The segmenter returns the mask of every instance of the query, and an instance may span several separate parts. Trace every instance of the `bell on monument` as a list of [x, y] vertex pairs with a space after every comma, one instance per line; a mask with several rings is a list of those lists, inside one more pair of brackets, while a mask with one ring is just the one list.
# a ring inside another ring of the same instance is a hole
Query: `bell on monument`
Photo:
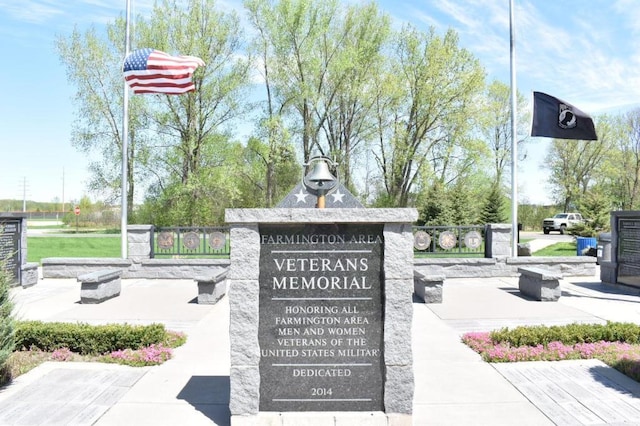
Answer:
[[335, 177], [330, 173], [328, 166], [326, 162], [321, 160], [316, 162], [312, 171], [312, 172], [307, 175], [307, 179], [311, 182], [315, 183], [319, 186], [323, 186], [324, 182], [334, 181]]
[[336, 164], [326, 157], [314, 157], [304, 165], [308, 167], [313, 163], [315, 163], [310, 173], [303, 177], [303, 183], [309, 192], [317, 195], [317, 203], [316, 207], [320, 208], [324, 208], [325, 204], [325, 195], [334, 188], [338, 184], [338, 180], [330, 171], [327, 161], [331, 163], [335, 167]]

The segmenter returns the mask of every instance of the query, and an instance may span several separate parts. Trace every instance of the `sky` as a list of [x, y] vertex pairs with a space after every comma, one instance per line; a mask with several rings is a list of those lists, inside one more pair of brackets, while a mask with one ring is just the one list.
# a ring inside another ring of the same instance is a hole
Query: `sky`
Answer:
[[[71, 131], [78, 110], [74, 103], [75, 87], [67, 81], [66, 72], [55, 48], [56, 36], [69, 37], [75, 26], [82, 31], [92, 26], [99, 30], [119, 16], [124, 16], [126, 0], [0, 0], [0, 55], [3, 59], [0, 74], [3, 85], [0, 106], [0, 199], [24, 199], [45, 202], [53, 201], [71, 203], [86, 195], [94, 200], [100, 197], [87, 190], [89, 158], [71, 145]], [[640, 0], [513, 0], [516, 83], [517, 90], [530, 100], [532, 91], [541, 91], [562, 99], [591, 115], [624, 113], [640, 105], [640, 51], [636, 42], [640, 37]], [[495, 80], [510, 84], [510, 45], [509, 0], [379, 0], [377, 5], [391, 16], [396, 28], [408, 23], [425, 30], [432, 25], [440, 35], [452, 27], [459, 35], [459, 45], [472, 53], [486, 70], [487, 82]], [[521, 202], [550, 204], [550, 189], [547, 183], [548, 173], [543, 167], [550, 140], [546, 138], [531, 138], [521, 153], [527, 157], [518, 163], [518, 197]], [[132, 14], [144, 14], [150, 9], [151, 0], [132, 0]], [[218, 0], [221, 7], [242, 12], [240, 0]]]

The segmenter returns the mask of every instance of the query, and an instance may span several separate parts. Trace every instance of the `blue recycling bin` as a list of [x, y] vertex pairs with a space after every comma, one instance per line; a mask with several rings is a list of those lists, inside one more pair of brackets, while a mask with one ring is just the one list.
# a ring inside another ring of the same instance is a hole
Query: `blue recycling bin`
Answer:
[[576, 238], [577, 244], [577, 256], [583, 256], [587, 250], [591, 247], [595, 249], [597, 246], [597, 239], [594, 237], [578, 237]]

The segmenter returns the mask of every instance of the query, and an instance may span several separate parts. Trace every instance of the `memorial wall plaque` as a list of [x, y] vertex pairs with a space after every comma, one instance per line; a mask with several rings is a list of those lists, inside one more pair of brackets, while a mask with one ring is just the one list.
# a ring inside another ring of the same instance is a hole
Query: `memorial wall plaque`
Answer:
[[640, 286], [640, 219], [620, 219], [618, 226], [618, 282], [629, 285]]
[[383, 282], [382, 277], [383, 241], [382, 225], [337, 224], [333, 225], [260, 225], [259, 317], [260, 373], [260, 411], [383, 411]]
[[0, 219], [0, 260], [4, 262], [5, 269], [15, 281], [19, 282], [20, 278], [20, 271], [21, 261], [20, 257], [21, 249], [21, 220], [4, 219]]

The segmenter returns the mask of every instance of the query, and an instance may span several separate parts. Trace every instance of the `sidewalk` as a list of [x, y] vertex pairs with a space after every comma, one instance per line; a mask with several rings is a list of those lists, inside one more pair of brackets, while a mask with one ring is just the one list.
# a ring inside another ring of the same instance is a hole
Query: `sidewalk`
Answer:
[[[556, 324], [578, 322], [630, 321], [640, 323], [640, 292], [636, 290], [624, 292], [600, 285], [596, 277], [570, 277], [562, 281], [563, 295], [559, 302], [537, 302], [521, 298], [515, 278], [471, 279], [450, 279], [445, 282], [443, 303], [431, 305], [414, 303], [413, 338], [415, 387], [413, 420], [415, 425], [539, 425], [640, 423], [640, 386], [597, 360], [504, 364], [488, 364], [460, 341], [460, 336], [467, 331], [492, 329], [523, 324]], [[98, 324], [113, 322], [140, 324], [162, 322], [170, 329], [188, 333], [188, 343], [175, 350], [173, 359], [160, 366], [140, 368], [94, 363], [46, 363], [19, 378], [0, 392], [0, 425], [51, 425], [55, 424], [102, 425], [229, 425], [229, 307], [227, 297], [214, 306], [195, 304], [196, 286], [192, 280], [123, 280], [122, 295], [98, 305], [79, 305], [79, 285], [75, 280], [47, 279], [30, 288], [12, 290], [20, 318], [50, 321], [77, 321]]]
[[521, 325], [580, 323], [603, 323], [607, 320], [640, 322], [640, 299], [637, 291], [617, 292], [588, 277], [570, 277], [562, 281], [563, 294], [559, 302], [536, 302], [520, 297], [516, 278], [480, 279], [455, 279], [446, 281], [443, 303], [429, 306], [414, 305], [414, 346], [416, 385], [414, 404], [414, 417], [416, 425], [504, 425], [640, 424], [640, 385], [597, 360], [500, 364], [487, 364], [460, 342], [459, 337], [467, 331], [484, 331]]

